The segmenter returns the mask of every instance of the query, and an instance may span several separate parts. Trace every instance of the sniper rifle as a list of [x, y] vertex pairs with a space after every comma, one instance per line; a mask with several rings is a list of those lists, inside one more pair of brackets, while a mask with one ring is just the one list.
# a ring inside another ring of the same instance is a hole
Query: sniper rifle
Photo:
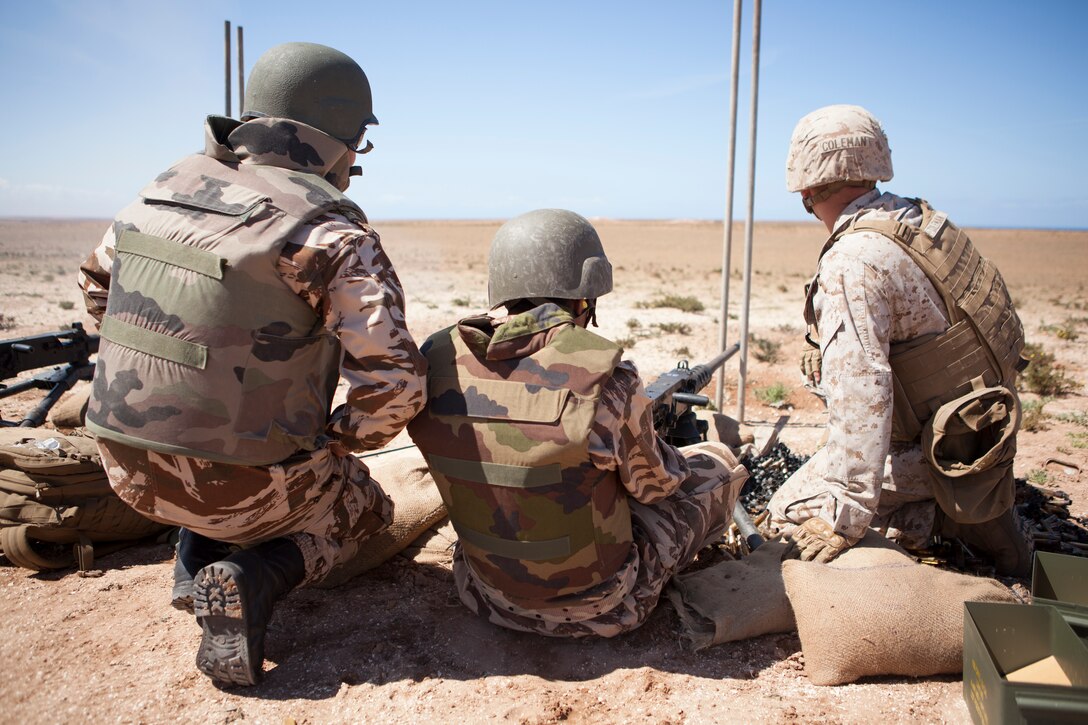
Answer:
[[80, 322], [75, 322], [68, 328], [53, 332], [0, 341], [0, 381], [13, 378], [24, 372], [49, 367], [53, 369], [36, 374], [31, 378], [9, 385], [0, 382], [0, 398], [5, 398], [29, 389], [41, 389], [49, 391], [43, 400], [19, 422], [0, 419], [0, 426], [36, 427], [43, 423], [48, 412], [64, 393], [80, 380], [91, 380], [95, 364], [89, 360], [90, 356], [98, 352], [100, 336], [87, 333]]

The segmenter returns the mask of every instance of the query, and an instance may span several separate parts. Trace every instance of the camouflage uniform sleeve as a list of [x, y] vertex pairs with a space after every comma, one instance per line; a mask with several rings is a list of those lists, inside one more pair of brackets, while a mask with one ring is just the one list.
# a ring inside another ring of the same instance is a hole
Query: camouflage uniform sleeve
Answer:
[[371, 450], [385, 445], [405, 427], [424, 402], [426, 362], [406, 327], [402, 286], [381, 245], [378, 234], [368, 226], [351, 223], [341, 216], [323, 217], [299, 232], [285, 248], [280, 260], [280, 272], [286, 282], [316, 310], [326, 328], [338, 336], [343, 350], [340, 374], [348, 386], [346, 403], [333, 410], [326, 431], [351, 451]]
[[603, 387], [601, 400], [589, 437], [591, 459], [597, 468], [616, 471], [630, 496], [641, 503], [653, 503], [670, 495], [690, 475], [689, 467], [679, 450], [660, 439], [653, 427], [652, 408], [634, 364], [623, 360]]
[[892, 309], [886, 296], [889, 285], [885, 275], [870, 265], [831, 250], [823, 259], [819, 275], [820, 294], [816, 302], [823, 359], [822, 383], [827, 396], [829, 415], [825, 479], [829, 495], [820, 515], [840, 533], [849, 537], [862, 537], [877, 508], [890, 441], [892, 417], [892, 378], [888, 358]]
[[115, 235], [112, 226], [107, 231], [99, 245], [79, 267], [78, 282], [83, 292], [88, 313], [100, 324], [105, 313], [115, 248]]

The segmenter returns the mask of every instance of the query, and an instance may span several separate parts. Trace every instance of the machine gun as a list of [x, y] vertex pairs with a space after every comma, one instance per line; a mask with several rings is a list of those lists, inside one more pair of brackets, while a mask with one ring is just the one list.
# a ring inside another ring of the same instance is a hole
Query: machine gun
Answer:
[[691, 445], [706, 440], [707, 423], [696, 418], [693, 406], [709, 406], [710, 400], [699, 392], [708, 384], [719, 367], [739, 350], [739, 344], [735, 344], [706, 363], [689, 368], [687, 361], [680, 361], [676, 368], [662, 374], [647, 387], [646, 391], [653, 404], [654, 427], [670, 445], [681, 446]]
[[91, 379], [95, 364], [88, 359], [98, 351], [100, 336], [86, 333], [81, 323], [75, 321], [70, 327], [59, 331], [0, 341], [0, 380], [12, 379], [21, 373], [48, 367], [53, 369], [36, 374], [32, 378], [9, 385], [0, 382], [0, 398], [5, 398], [29, 389], [41, 389], [49, 391], [41, 402], [19, 422], [0, 420], [0, 426], [36, 427], [42, 424], [48, 412], [64, 393], [78, 381]]
[[[706, 363], [690, 368], [687, 361], [680, 361], [676, 368], [662, 374], [647, 387], [646, 391], [653, 404], [654, 427], [666, 442], [675, 446], [686, 446], [707, 440], [708, 423], [695, 417], [693, 406], [709, 406], [710, 400], [699, 392], [708, 385], [718, 367], [740, 350], [738, 342]], [[755, 549], [765, 541], [757, 530], [742, 503], [738, 499], [733, 510], [733, 518], [750, 551]]]

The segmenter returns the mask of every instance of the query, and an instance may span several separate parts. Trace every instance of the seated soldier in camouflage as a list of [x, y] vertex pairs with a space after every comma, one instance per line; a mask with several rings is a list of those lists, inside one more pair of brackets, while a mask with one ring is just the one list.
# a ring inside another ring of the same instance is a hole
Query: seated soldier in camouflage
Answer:
[[612, 289], [612, 271], [596, 232], [586, 219], [567, 210], [534, 210], [504, 224], [492, 242], [489, 263], [489, 296], [492, 307], [506, 306], [506, 316], [472, 316], [431, 336], [422, 348], [429, 362], [427, 405], [408, 427], [442, 494], [459, 539], [454, 558], [454, 573], [461, 600], [472, 610], [501, 626], [553, 636], [616, 636], [645, 622], [670, 577], [692, 562], [698, 551], [721, 537], [747, 473], [725, 445], [707, 442], [680, 450], [661, 441], [653, 427], [651, 406], [633, 363], [621, 360], [620, 346], [585, 329], [595, 323], [596, 299]]
[[[290, 43], [269, 49], [255, 64], [246, 91], [243, 121], [211, 115], [206, 124], [206, 152], [185, 158], [157, 177], [118, 218], [80, 271], [90, 313], [100, 321], [102, 341], [87, 414], [87, 427], [94, 432], [112, 485], [122, 500], [150, 519], [182, 527], [175, 570], [174, 606], [193, 609], [204, 633], [196, 665], [217, 683], [253, 685], [261, 675], [265, 629], [275, 601], [300, 584], [316, 583], [359, 552], [363, 540], [384, 529], [392, 518], [392, 503], [352, 452], [379, 448], [397, 434], [421, 406], [425, 363], [406, 328], [400, 282], [362, 210], [344, 195], [367, 126], [374, 123], [370, 85], [360, 66], [342, 52], [312, 43]], [[347, 404], [328, 412], [340, 376], [348, 383]]]

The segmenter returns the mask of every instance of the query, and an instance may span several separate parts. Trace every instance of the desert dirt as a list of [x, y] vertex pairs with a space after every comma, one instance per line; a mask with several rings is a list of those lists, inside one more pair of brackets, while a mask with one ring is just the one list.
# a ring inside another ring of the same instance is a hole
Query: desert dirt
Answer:
[[[173, 549], [165, 544], [145, 544], [99, 558], [100, 576], [82, 577], [72, 570], [36, 574], [7, 564], [0, 567], [0, 661], [0, 701], [12, 722], [163, 722], [415, 722], [970, 722], [959, 676], [869, 678], [844, 687], [818, 687], [807, 681], [797, 634], [769, 635], [692, 653], [684, 644], [675, 610], [664, 601], [643, 628], [614, 640], [564, 641], [504, 631], [476, 618], [458, 603], [448, 568], [396, 558], [334, 590], [297, 590], [278, 606], [270, 628], [263, 684], [249, 689], [217, 689], [192, 662], [201, 632], [190, 616], [169, 607]], [[615, 269], [615, 291], [600, 301], [600, 332], [623, 343], [647, 381], [686, 358], [694, 365], [718, 350], [723, 232], [721, 223], [595, 220]], [[813, 452], [825, 417], [821, 404], [800, 386], [797, 360], [803, 348], [802, 291], [824, 238], [820, 225], [804, 223], [761, 223], [754, 227], [745, 421], [761, 443], [785, 415], [780, 437], [797, 453]], [[1032, 342], [1043, 344], [1072, 379], [1083, 382], [1088, 364], [1088, 232], [971, 229], [977, 247], [1001, 267]], [[105, 221], [0, 220], [0, 338], [47, 332], [85, 317], [75, 268], [99, 240]], [[486, 306], [486, 253], [497, 222], [375, 222], [406, 290], [408, 323], [418, 343], [435, 330]], [[1088, 399], [1084, 389], [1044, 402], [1045, 429], [1021, 432], [1016, 475], [1072, 494], [1071, 514], [1088, 515]], [[736, 224], [731, 262], [728, 345], [738, 340], [743, 304], [743, 225]], [[651, 306], [667, 294], [696, 297], [706, 305], [702, 312]], [[739, 358], [726, 362], [725, 413], [735, 414]], [[0, 402], [6, 419], [30, 408], [37, 395], [23, 394]], [[777, 383], [789, 390], [784, 408], [765, 405], [757, 396]]]

